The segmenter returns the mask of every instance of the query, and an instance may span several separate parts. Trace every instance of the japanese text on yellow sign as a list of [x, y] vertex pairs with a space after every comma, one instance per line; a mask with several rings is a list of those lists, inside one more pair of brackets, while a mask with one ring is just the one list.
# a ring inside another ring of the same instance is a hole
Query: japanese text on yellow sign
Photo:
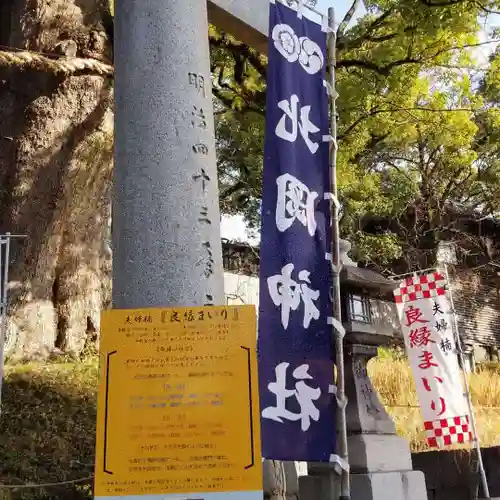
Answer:
[[262, 486], [256, 359], [256, 320], [253, 306], [219, 307], [104, 311], [102, 315], [101, 330], [101, 362], [98, 410], [95, 497], [106, 496], [261, 490]]

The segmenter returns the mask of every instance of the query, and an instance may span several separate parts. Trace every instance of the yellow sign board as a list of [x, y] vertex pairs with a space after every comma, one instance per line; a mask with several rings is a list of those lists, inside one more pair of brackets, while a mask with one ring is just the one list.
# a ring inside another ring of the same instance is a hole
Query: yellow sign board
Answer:
[[94, 495], [98, 497], [187, 493], [212, 493], [262, 490], [262, 485], [256, 351], [256, 319], [254, 306], [128, 310], [110, 310], [102, 313], [101, 328], [101, 360], [97, 426], [97, 445]]

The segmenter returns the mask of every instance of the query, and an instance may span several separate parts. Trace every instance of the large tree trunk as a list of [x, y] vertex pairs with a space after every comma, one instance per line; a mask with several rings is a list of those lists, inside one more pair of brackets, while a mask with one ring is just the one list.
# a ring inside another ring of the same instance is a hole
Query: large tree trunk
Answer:
[[111, 49], [103, 25], [109, 14], [108, 0], [0, 0], [0, 45], [10, 52], [18, 49], [51, 56], [50, 64], [34, 61], [0, 61], [0, 231], [27, 235], [27, 239], [14, 244], [11, 277], [16, 286], [11, 292], [10, 331], [17, 333], [17, 343], [12, 354], [16, 357], [48, 356], [56, 347], [68, 353], [80, 354], [89, 336], [95, 337], [99, 327], [99, 313], [107, 294], [102, 278], [110, 259], [104, 245], [109, 219], [109, 196], [112, 162], [112, 86], [109, 77], [99, 75], [91, 68], [76, 69], [69, 74], [57, 71], [58, 63], [71, 61], [75, 57], [110, 61]]

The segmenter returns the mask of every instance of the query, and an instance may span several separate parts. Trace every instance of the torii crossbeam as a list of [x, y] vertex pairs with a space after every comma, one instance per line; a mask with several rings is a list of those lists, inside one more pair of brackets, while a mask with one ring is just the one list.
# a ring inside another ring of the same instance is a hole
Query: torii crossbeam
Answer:
[[208, 13], [210, 22], [227, 32], [234, 34], [245, 43], [253, 47], [261, 53], [267, 52], [267, 40], [269, 17], [269, 0], [208, 0]]

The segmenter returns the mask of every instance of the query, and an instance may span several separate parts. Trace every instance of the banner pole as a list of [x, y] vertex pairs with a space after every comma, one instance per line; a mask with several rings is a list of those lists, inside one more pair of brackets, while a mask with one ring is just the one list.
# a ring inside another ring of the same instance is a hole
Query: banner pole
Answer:
[[474, 436], [475, 446], [478, 458], [479, 469], [483, 491], [486, 499], [490, 499], [489, 488], [482, 458], [481, 447], [477, 429], [474, 411], [471, 397], [469, 381], [465, 369], [465, 360], [458, 329], [458, 324], [449, 275], [447, 263], [443, 263], [448, 290], [451, 308], [454, 334], [463, 377], [464, 381], [465, 395], [467, 401], [472, 429]]
[[337, 417], [338, 454], [343, 465], [341, 469], [341, 493], [340, 500], [350, 500], [350, 481], [349, 474], [347, 437], [344, 356], [343, 346], [344, 336], [342, 325], [340, 282], [339, 274], [341, 269], [340, 248], [339, 211], [337, 177], [337, 115], [336, 100], [338, 96], [336, 90], [336, 47], [335, 10], [332, 6], [328, 10], [328, 51], [330, 118], [330, 133], [332, 137], [332, 144], [330, 150], [330, 161], [333, 202], [332, 213], [332, 242], [333, 292], [333, 304], [335, 324], [333, 330], [335, 351], [334, 356], [336, 361], [337, 377], [336, 381], [338, 406]]

